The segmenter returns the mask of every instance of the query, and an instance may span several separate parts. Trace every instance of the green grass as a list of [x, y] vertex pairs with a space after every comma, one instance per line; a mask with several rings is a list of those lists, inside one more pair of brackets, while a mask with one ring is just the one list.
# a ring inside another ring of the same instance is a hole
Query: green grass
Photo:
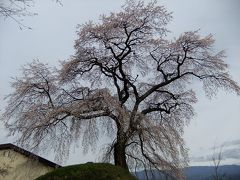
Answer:
[[136, 178], [123, 168], [119, 167], [106, 163], [85, 163], [87, 164], [83, 164], [68, 166], [57, 169], [38, 178], [35, 180], [136, 180]]

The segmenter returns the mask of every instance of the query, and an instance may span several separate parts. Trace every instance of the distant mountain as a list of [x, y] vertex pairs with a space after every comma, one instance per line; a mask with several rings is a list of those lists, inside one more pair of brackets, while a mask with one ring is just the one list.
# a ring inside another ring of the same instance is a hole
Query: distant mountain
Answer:
[[[192, 166], [194, 167], [189, 167], [184, 169], [185, 177], [186, 175], [186, 180], [213, 180], [214, 171], [214, 167], [212, 166]], [[221, 175], [222, 179], [223, 180], [240, 180], [240, 166], [238, 165], [225, 165], [219, 167], [219, 175]], [[147, 173], [150, 180], [172, 180], [172, 178], [165, 172], [153, 171], [152, 174], [149, 170]], [[144, 170], [139, 172], [136, 173], [136, 174], [139, 180], [145, 180], [146, 178]]]
[[[196, 166], [194, 167], [190, 167], [185, 169], [185, 173], [186, 177], [187, 180], [209, 180], [213, 179], [214, 171], [214, 167], [212, 166]], [[240, 180], [240, 166], [236, 165], [226, 165], [224, 166], [220, 166], [219, 169], [219, 176], [220, 174], [222, 178], [223, 176], [223, 180]]]

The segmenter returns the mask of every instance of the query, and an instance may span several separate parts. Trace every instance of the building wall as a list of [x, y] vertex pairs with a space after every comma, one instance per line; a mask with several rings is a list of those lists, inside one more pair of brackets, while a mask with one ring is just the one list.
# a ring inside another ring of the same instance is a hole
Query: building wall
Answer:
[[22, 154], [9, 149], [10, 150], [0, 150], [0, 169], [4, 170], [5, 169], [7, 171], [3, 171], [0, 175], [0, 180], [32, 180], [50, 171], [54, 170], [54, 168], [43, 164], [37, 161], [36, 159], [28, 157]]

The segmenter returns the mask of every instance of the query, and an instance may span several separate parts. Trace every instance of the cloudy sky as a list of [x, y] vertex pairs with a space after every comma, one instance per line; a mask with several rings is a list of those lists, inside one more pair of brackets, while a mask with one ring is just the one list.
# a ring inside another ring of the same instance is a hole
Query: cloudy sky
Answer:
[[[31, 26], [32, 30], [25, 29], [20, 30], [18, 24], [10, 18], [6, 19], [0, 18], [0, 113], [2, 113], [6, 103], [2, 98], [11, 91], [9, 83], [12, 77], [19, 75], [19, 70], [25, 63], [30, 62], [34, 59], [38, 59], [51, 65], [57, 65], [59, 60], [63, 60], [67, 59], [74, 54], [74, 50], [73, 45], [76, 38], [76, 26], [90, 20], [99, 21], [99, 14], [107, 14], [112, 11], [118, 11], [125, 0], [112, 1], [114, 0], [62, 0], [62, 6], [50, 0], [36, 0], [34, 7], [28, 10], [33, 12], [37, 12], [38, 16], [28, 17], [24, 17], [22, 23], [27, 26]], [[209, 160], [214, 151], [212, 147], [220, 147], [224, 144], [222, 149], [224, 157], [222, 162], [225, 164], [240, 164], [240, 98], [233, 94], [220, 91], [214, 99], [210, 100], [206, 98], [201, 88], [197, 89], [198, 103], [194, 106], [197, 114], [185, 131], [185, 139], [189, 150], [192, 165], [212, 165]], [[183, 31], [196, 30], [200, 29], [201, 35], [213, 34], [216, 40], [216, 50], [220, 50], [225, 49], [227, 53], [226, 61], [229, 65], [229, 71], [233, 79], [240, 84], [240, 43], [239, 39], [240, 31], [240, 25], [239, 21], [240, 13], [240, 0], [235, 0], [158, 0], [158, 4], [163, 5], [170, 11], [173, 12], [173, 21], [167, 26], [171, 32], [170, 37], [178, 37]], [[84, 156], [79, 156], [79, 148], [72, 151], [69, 160], [63, 164], [82, 163], [88, 161], [96, 161], [96, 156], [91, 154]], [[7, 138], [5, 128], [0, 124], [0, 143], [12, 142], [13, 138]], [[42, 155], [52, 160], [53, 156]]]

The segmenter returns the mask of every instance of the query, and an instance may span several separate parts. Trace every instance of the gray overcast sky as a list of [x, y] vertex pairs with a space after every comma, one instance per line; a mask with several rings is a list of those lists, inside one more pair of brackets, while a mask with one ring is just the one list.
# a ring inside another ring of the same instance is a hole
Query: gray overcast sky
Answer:
[[[6, 19], [0, 18], [0, 98], [1, 102], [0, 109], [0, 114], [5, 105], [3, 97], [11, 91], [9, 83], [13, 77], [19, 74], [19, 70], [25, 63], [37, 58], [52, 65], [58, 64], [58, 61], [68, 59], [74, 52], [73, 45], [76, 38], [76, 25], [81, 24], [89, 20], [97, 21], [100, 14], [118, 11], [125, 0], [112, 1], [114, 0], [62, 0], [63, 6], [57, 4], [50, 0], [36, 0], [35, 7], [29, 10], [38, 13], [38, 16], [24, 18], [23, 23], [28, 26], [32, 26], [33, 30], [20, 30], [15, 22], [10, 19]], [[200, 29], [201, 35], [213, 34], [216, 40], [216, 44], [215, 48], [218, 50], [226, 49], [227, 53], [226, 61], [229, 65], [229, 71], [233, 78], [240, 84], [240, 43], [239, 39], [240, 31], [240, 0], [158, 0], [158, 4], [163, 5], [169, 10], [173, 12], [173, 20], [168, 27], [172, 32], [169, 36], [176, 37], [181, 33], [185, 31], [196, 30]], [[208, 157], [212, 152], [212, 146], [221, 144], [225, 142], [239, 142], [240, 136], [240, 98], [233, 94], [220, 91], [215, 99], [209, 100], [205, 97], [203, 92], [197, 84], [197, 93], [199, 102], [194, 106], [197, 114], [186, 129], [185, 137], [187, 145], [190, 150], [190, 155], [193, 159], [192, 164], [204, 164], [211, 165], [204, 158], [204, 156]], [[89, 154], [83, 157], [78, 155], [78, 148], [76, 152], [71, 154], [69, 159], [65, 164], [78, 163], [96, 160], [95, 156]], [[6, 138], [6, 132], [1, 124], [0, 127], [0, 143], [12, 142], [12, 138]], [[240, 143], [233, 143], [225, 148], [227, 152], [236, 152], [240, 154]], [[224, 162], [229, 164], [234, 163], [240, 164], [240, 157], [236, 158], [226, 158]], [[52, 156], [47, 157], [52, 159]], [[235, 157], [234, 155], [228, 157]]]

